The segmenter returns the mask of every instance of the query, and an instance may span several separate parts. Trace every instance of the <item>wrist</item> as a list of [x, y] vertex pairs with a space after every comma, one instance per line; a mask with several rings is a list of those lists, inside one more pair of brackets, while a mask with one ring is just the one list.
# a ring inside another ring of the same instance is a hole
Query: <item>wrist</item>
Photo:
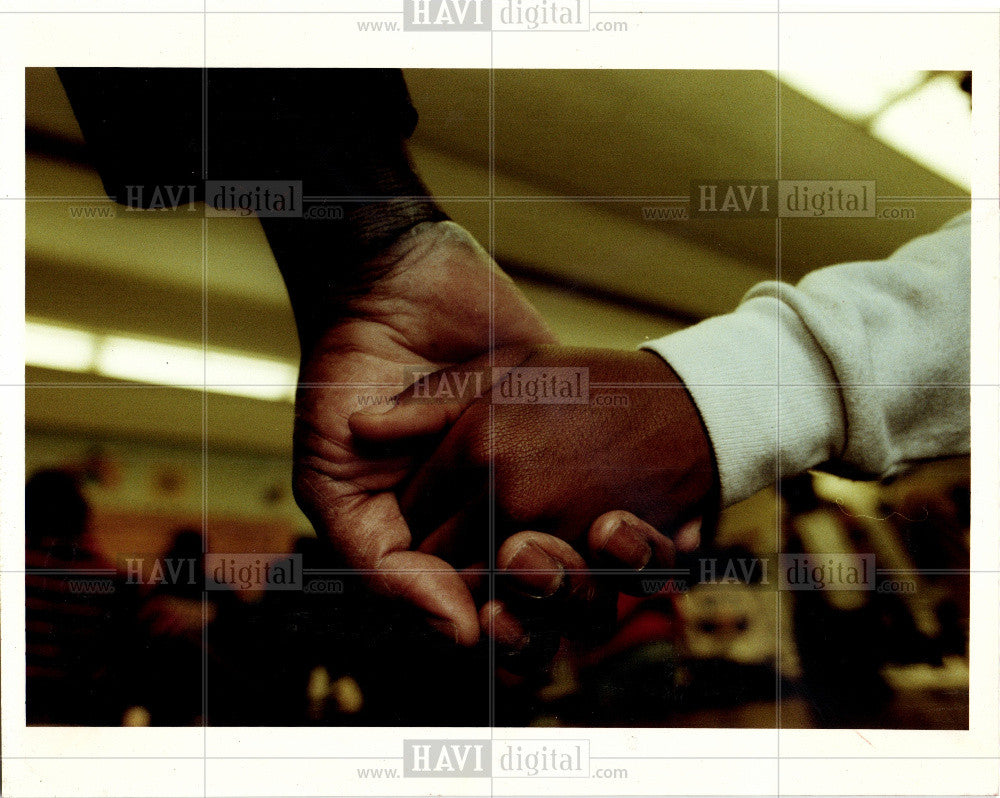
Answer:
[[263, 217], [260, 222], [287, 287], [303, 346], [320, 336], [325, 329], [350, 313], [352, 301], [367, 294], [377, 282], [389, 272], [401, 256], [395, 253], [398, 243], [418, 226], [448, 220], [412, 167], [404, 140], [394, 135], [367, 137], [352, 134], [328, 145], [337, 150], [337, 158], [321, 159], [321, 164], [336, 163], [336, 168], [316, 168], [303, 183], [305, 196], [301, 218]]
[[[363, 261], [340, 261], [328, 266], [321, 261], [301, 263], [281, 269], [286, 285], [296, 324], [303, 356], [317, 347], [330, 348], [330, 339], [339, 337], [337, 332], [345, 322], [354, 319], [389, 321], [380, 306], [394, 304], [383, 300], [400, 300], [406, 297], [392, 296], [393, 291], [379, 291], [390, 279], [420, 261], [420, 254], [432, 246], [438, 238], [434, 233], [440, 223], [424, 220], [416, 222], [403, 230], [395, 239]], [[326, 235], [317, 244], [315, 252], [322, 253], [334, 239]]]
[[674, 521], [682, 523], [697, 517], [702, 517], [701, 539], [703, 544], [712, 538], [720, 509], [720, 485], [718, 467], [708, 430], [695, 401], [682, 379], [668, 362], [652, 351], [640, 352], [663, 385], [662, 389], [656, 390], [652, 408], [648, 412], [647, 424], [662, 443], [658, 451], [664, 465], [681, 464], [687, 469], [686, 477], [662, 499], [666, 502], [678, 502], [683, 509]]
[[[627, 509], [669, 532], [695, 517], [704, 516], [708, 528], [718, 511], [719, 482], [714, 453], [706, 427], [687, 387], [669, 363], [654, 352], [575, 348], [543, 345], [534, 347], [518, 368], [537, 367], [552, 379], [554, 367], [575, 367], [585, 371], [589, 390], [583, 414], [588, 420], [586, 434], [617, 453], [614, 465], [608, 462], [607, 485], [626, 479], [630, 483], [617, 485], [624, 503], [613, 509]], [[569, 403], [566, 418], [580, 417]], [[565, 428], [574, 429], [571, 420]]]

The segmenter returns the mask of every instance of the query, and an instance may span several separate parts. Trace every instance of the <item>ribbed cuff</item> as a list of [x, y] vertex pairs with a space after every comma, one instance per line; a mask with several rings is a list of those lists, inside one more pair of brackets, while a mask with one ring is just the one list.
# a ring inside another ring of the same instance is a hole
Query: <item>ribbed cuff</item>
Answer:
[[663, 357], [682, 379], [700, 411], [714, 449], [719, 474], [722, 506], [729, 506], [776, 482], [781, 476], [798, 473], [828, 460], [843, 449], [845, 437], [844, 411], [835, 375], [822, 350], [792, 309], [774, 297], [758, 297], [744, 302], [735, 312], [701, 322], [691, 328], [641, 345]]

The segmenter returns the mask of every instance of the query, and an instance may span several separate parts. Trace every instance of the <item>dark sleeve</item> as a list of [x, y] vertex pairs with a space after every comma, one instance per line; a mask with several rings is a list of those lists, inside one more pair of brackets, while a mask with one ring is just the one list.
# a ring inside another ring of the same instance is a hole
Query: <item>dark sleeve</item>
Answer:
[[[376, 188], [354, 156], [360, 148], [373, 153], [382, 148], [398, 149], [398, 142], [410, 136], [418, 120], [400, 69], [260, 69], [62, 68], [58, 71], [108, 195], [120, 203], [142, 208], [173, 197], [204, 200], [204, 180], [303, 180], [305, 194], [342, 196]], [[194, 195], [177, 188], [193, 186]]]
[[417, 224], [447, 219], [413, 169], [405, 143], [415, 128], [417, 116], [400, 69], [215, 69], [65, 68], [58, 70], [106, 190], [117, 202], [142, 209], [215, 199], [217, 188], [206, 198], [205, 180], [247, 186], [263, 181], [302, 182], [301, 204], [290, 217], [257, 213], [288, 289], [301, 334], [321, 330], [345, 311], [345, 301], [368, 290], [381, 275], [371, 258]]

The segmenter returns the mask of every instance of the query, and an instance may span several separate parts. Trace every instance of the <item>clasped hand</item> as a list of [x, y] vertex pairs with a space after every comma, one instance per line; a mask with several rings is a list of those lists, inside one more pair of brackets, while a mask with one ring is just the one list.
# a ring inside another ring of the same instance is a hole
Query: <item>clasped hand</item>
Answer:
[[[351, 432], [373, 456], [387, 457], [410, 448], [412, 467], [400, 473], [394, 488], [416, 550], [448, 562], [459, 571], [478, 609], [480, 627], [510, 651], [528, 648], [535, 628], [592, 633], [597, 621], [611, 618], [617, 591], [635, 592], [640, 586], [635, 573], [673, 566], [677, 543], [688, 548], [696, 541], [689, 523], [711, 494], [715, 477], [711, 451], [697, 412], [677, 375], [656, 353], [573, 348], [553, 345], [510, 346], [435, 373], [403, 392], [389, 411], [361, 411], [348, 418]], [[679, 539], [660, 533], [684, 530]], [[489, 583], [494, 568], [499, 579]]]

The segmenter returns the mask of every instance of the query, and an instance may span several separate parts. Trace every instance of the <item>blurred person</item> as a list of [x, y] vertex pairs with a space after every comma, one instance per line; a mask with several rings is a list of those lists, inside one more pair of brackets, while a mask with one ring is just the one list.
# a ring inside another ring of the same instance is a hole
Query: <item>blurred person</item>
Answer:
[[139, 613], [144, 635], [142, 678], [144, 689], [143, 705], [149, 713], [149, 724], [157, 726], [181, 726], [197, 724], [203, 715], [203, 683], [206, 653], [203, 646], [203, 637], [206, 627], [215, 619], [218, 612], [217, 595], [205, 592], [205, 573], [204, 538], [198, 530], [182, 529], [176, 532], [167, 551], [158, 559], [165, 577], [153, 584]]
[[139, 692], [135, 681], [137, 656], [136, 601], [125, 582], [116, 575], [114, 566], [99, 555], [89, 532], [90, 511], [75, 474], [50, 468], [33, 474], [25, 486], [26, 572], [26, 716], [28, 724], [95, 725], [118, 725], [128, 708], [136, 704]]
[[267, 585], [257, 599], [231, 602], [222, 610], [216, 624], [209, 630], [208, 641], [215, 660], [209, 679], [208, 701], [212, 722], [236, 725], [302, 725], [308, 722], [310, 674], [318, 667], [325, 666], [327, 675], [343, 675], [344, 638], [350, 634], [341, 594], [314, 591], [312, 584], [317, 578], [329, 582], [329, 577], [311, 577], [311, 571], [329, 566], [320, 542], [313, 536], [301, 536], [293, 543], [291, 555], [301, 558], [303, 581], [302, 590], [289, 591]]

